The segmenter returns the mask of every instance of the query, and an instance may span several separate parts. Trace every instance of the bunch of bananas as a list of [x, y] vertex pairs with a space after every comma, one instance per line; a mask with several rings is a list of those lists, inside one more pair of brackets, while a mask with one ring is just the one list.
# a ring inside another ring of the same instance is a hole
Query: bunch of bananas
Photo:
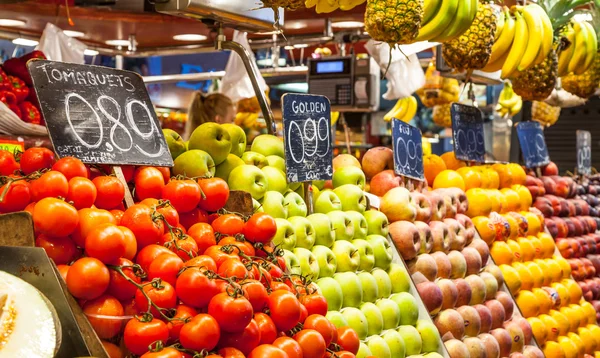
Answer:
[[564, 76], [568, 74], [573, 73], [580, 75], [587, 71], [593, 63], [598, 49], [597, 37], [593, 26], [587, 21], [579, 21], [572, 20], [563, 30], [562, 34], [570, 42], [570, 46], [560, 52], [558, 63], [558, 76]]
[[523, 102], [521, 97], [514, 92], [511, 84], [508, 80], [507, 82], [505, 82], [502, 90], [499, 95], [499, 99], [495, 109], [502, 117], [509, 116], [514, 116], [521, 110]]
[[253, 112], [237, 112], [234, 122], [237, 125], [243, 128], [252, 129], [258, 129], [264, 126], [264, 120], [259, 120], [259, 113]]
[[393, 108], [384, 116], [384, 120], [388, 122], [395, 118], [404, 122], [408, 123], [416, 114], [418, 105], [415, 96], [411, 96], [405, 98], [399, 99]]
[[544, 102], [536, 101], [532, 101], [532, 120], [539, 122], [544, 126], [550, 126], [556, 123], [560, 116], [561, 108], [553, 106]]
[[513, 6], [510, 10], [505, 6], [503, 10], [504, 20], [499, 23], [497, 34], [497, 39], [493, 45], [491, 57], [483, 71], [490, 72], [502, 71], [501, 78], [508, 78], [535, 65], [542, 63], [547, 57], [552, 49], [553, 35], [552, 23], [544, 10], [538, 5], [533, 2], [525, 6]]
[[451, 103], [447, 103], [449, 104], [437, 105], [433, 107], [432, 119], [435, 124], [441, 127], [449, 128], [452, 127], [451, 114]]
[[446, 42], [458, 37], [469, 29], [475, 18], [479, 5], [477, 0], [424, 0], [424, 15], [418, 35], [415, 41], [425, 41]]
[[315, 7], [315, 11], [318, 13], [329, 13], [339, 9], [343, 11], [347, 11], [352, 9], [357, 6], [365, 2], [367, 0], [306, 0], [305, 3], [306, 8], [310, 8]]

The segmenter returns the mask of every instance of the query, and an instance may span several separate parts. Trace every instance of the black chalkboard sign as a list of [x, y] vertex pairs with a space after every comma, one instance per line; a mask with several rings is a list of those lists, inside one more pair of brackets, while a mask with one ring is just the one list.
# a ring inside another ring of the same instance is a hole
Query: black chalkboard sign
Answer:
[[550, 161], [541, 124], [539, 122], [529, 121], [527, 122], [519, 122], [516, 126], [518, 137], [526, 168], [534, 168], [547, 165]]
[[332, 164], [332, 148], [331, 113], [330, 101], [323, 95], [284, 94], [282, 98], [285, 156], [288, 182], [303, 182], [315, 180], [332, 180], [333, 169]]
[[423, 154], [422, 147], [422, 135], [419, 129], [412, 126], [397, 119], [393, 119], [392, 124], [392, 132], [394, 156], [394, 169], [396, 174], [418, 180], [424, 180]]
[[138, 165], [173, 166], [173, 161], [142, 78], [136, 73], [104, 67], [39, 60], [29, 62], [28, 66], [55, 152], [59, 157], [74, 156], [86, 163], [96, 163], [120, 165]]
[[590, 175], [591, 173], [591, 134], [589, 131], [577, 130], [576, 133], [577, 160], [577, 174]]
[[483, 119], [481, 111], [477, 107], [454, 103], [451, 106], [451, 113], [453, 133], [453, 145], [456, 158], [460, 160], [477, 162], [482, 163], [485, 159], [484, 131], [483, 130]]

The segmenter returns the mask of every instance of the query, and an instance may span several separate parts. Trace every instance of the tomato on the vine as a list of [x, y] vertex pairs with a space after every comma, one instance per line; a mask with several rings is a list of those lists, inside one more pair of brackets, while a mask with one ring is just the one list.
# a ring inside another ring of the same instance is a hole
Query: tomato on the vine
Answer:
[[297, 341], [290, 337], [283, 336], [276, 339], [272, 344], [287, 353], [289, 358], [304, 358], [302, 349], [300, 345]]
[[286, 352], [275, 346], [268, 344], [263, 344], [252, 350], [252, 352], [246, 358], [266, 358], [264, 357], [273, 358], [289, 358]]
[[112, 357], [120, 358], [124, 358], [126, 354], [123, 351], [120, 347], [112, 343], [108, 342], [104, 340], [101, 340], [102, 344], [104, 348], [107, 352], [109, 356], [109, 357], [114, 358]]
[[113, 224], [107, 223], [98, 226], [87, 235], [85, 242], [85, 251], [88, 256], [96, 258], [106, 264], [110, 264], [114, 263], [125, 254], [126, 250], [125, 236], [122, 230], [117, 226]]
[[253, 315], [253, 311], [252, 306], [248, 300], [243, 296], [239, 296], [235, 293], [231, 296], [227, 291], [214, 296], [209, 303], [208, 308], [208, 313], [215, 318], [223, 332], [241, 332], [251, 322]]
[[252, 305], [254, 312], [262, 312], [263, 308], [267, 305], [268, 295], [266, 288], [260, 281], [249, 279], [242, 282], [241, 285], [244, 295]]
[[134, 317], [126, 325], [123, 333], [125, 346], [134, 354], [141, 355], [148, 351], [148, 346], [157, 341], [161, 341], [164, 346], [169, 338], [169, 331], [167, 325], [161, 320], [154, 318], [148, 322], [141, 321]]
[[72, 157], [64, 157], [55, 162], [52, 166], [52, 170], [60, 172], [69, 180], [74, 177], [81, 177], [88, 178], [88, 171], [85, 165], [79, 159]]
[[175, 234], [167, 233], [163, 235], [162, 240], [163, 245], [167, 247], [183, 260], [186, 261], [196, 256], [198, 252], [198, 247], [196, 242], [190, 235], [184, 234], [182, 238]]
[[89, 257], [83, 257], [74, 262], [69, 269], [66, 282], [69, 291], [75, 298], [90, 300], [101, 296], [108, 288], [110, 280], [110, 274], [108, 269], [102, 262], [97, 259]]
[[201, 269], [202, 270], [209, 270], [215, 272], [217, 271], [217, 266], [214, 260], [212, 257], [205, 255], [199, 255], [189, 260], [184, 263], [184, 266], [189, 267], [196, 267]]
[[37, 202], [34, 208], [33, 217], [34, 226], [39, 233], [45, 234], [51, 237], [64, 237], [72, 234], [75, 230], [78, 224], [79, 218], [77, 210], [71, 205], [62, 200], [48, 197]]
[[254, 315], [254, 320], [257, 324], [260, 332], [260, 338], [261, 336], [260, 344], [272, 344], [277, 338], [278, 332], [276, 327], [270, 316], [262, 312], [256, 312]]
[[245, 224], [242, 218], [234, 214], [226, 214], [220, 216], [212, 222], [212, 226], [215, 231], [221, 234], [225, 235], [234, 236], [238, 234], [242, 233]]
[[166, 253], [171, 255], [176, 256], [172, 251], [165, 247], [157, 244], [151, 244], [141, 249], [137, 255], [136, 259], [136, 263], [139, 264], [144, 272], [148, 272], [148, 269], [151, 263], [160, 255]]
[[7, 176], [12, 174], [19, 169], [19, 163], [15, 160], [14, 155], [10, 152], [6, 150], [0, 150], [0, 175]]
[[[104, 295], [92, 300], [88, 300], [83, 306], [83, 311], [93, 328], [100, 338], [105, 339], [109, 339], [120, 333], [122, 325], [122, 321], [116, 317], [123, 316], [123, 308], [119, 300], [109, 295]], [[99, 316], [112, 316], [116, 318], [97, 317]]]
[[327, 315], [327, 303], [326, 299], [322, 294], [317, 293], [310, 294], [301, 296], [300, 302], [306, 307], [309, 316], [315, 314], [323, 316]]
[[31, 192], [33, 201], [38, 201], [44, 198], [49, 197], [57, 198], [60, 197], [67, 197], [69, 188], [68, 180], [62, 173], [53, 170], [45, 173], [31, 182]]
[[250, 218], [245, 224], [243, 230], [244, 237], [252, 242], [257, 242], [266, 243], [270, 241], [277, 232], [277, 226], [274, 218], [269, 215], [265, 213], [254, 213]]
[[337, 330], [335, 326], [324, 316], [319, 314], [312, 314], [307, 317], [303, 324], [304, 329], [311, 329], [315, 330], [320, 333], [325, 341], [325, 345], [328, 347], [330, 343], [332, 343], [334, 339], [337, 335]]
[[[143, 290], [153, 303], [160, 308], [167, 309], [175, 308], [177, 304], [177, 298], [174, 287], [167, 282], [159, 282], [158, 287], [154, 287], [154, 283], [143, 286]], [[136, 307], [139, 312], [145, 312], [148, 310], [149, 302], [140, 289], [138, 289], [135, 294], [135, 299]], [[158, 317], [162, 317], [156, 308], [153, 305], [150, 309], [153, 316]]]
[[303, 353], [303, 357], [310, 358], [318, 358], [323, 357], [326, 351], [327, 347], [323, 338], [319, 332], [315, 330], [311, 329], [304, 329], [297, 333], [292, 338], [297, 341], [301, 347]]
[[235, 348], [231, 347], [225, 347], [227, 348], [222, 348], [218, 350], [218, 354], [223, 358], [245, 358], [246, 356], [239, 350]]
[[251, 243], [242, 238], [239, 239], [235, 237], [231, 236], [227, 236], [220, 239], [218, 243], [223, 246], [228, 245], [233, 245], [237, 247], [243, 253], [248, 256], [256, 256], [255, 250]]
[[214, 212], [224, 207], [229, 197], [229, 188], [226, 181], [220, 178], [214, 177], [213, 178], [199, 179], [198, 183], [203, 194], [198, 204], [198, 207], [209, 212]]
[[82, 177], [72, 177], [68, 183], [69, 187], [67, 197], [66, 196], [67, 201], [73, 202], [73, 206], [78, 209], [89, 208], [93, 205], [96, 199], [97, 195], [97, 190], [92, 181], [86, 178]]
[[231, 258], [224, 261], [219, 265], [217, 273], [222, 277], [233, 278], [244, 279], [248, 276], [248, 271], [243, 263], [237, 258]]
[[184, 324], [186, 323], [199, 313], [192, 307], [182, 304], [177, 306], [175, 314], [170, 322], [166, 323], [169, 329], [171, 341], [177, 341], [180, 335], [180, 331]]
[[70, 269], [70, 266], [62, 264], [60, 264], [56, 266], [63, 280], [66, 282], [69, 269]]
[[149, 198], [161, 198], [162, 190], [165, 185], [165, 180], [161, 171], [154, 167], [143, 167], [136, 170], [134, 177], [135, 189], [135, 195], [140, 201]]
[[138, 204], [144, 205], [156, 210], [157, 212], [161, 214], [166, 222], [173, 227], [177, 227], [179, 223], [179, 215], [177, 211], [168, 201], [161, 201], [157, 199], [153, 198], [148, 198], [143, 200]]
[[24, 210], [31, 200], [31, 189], [29, 183], [23, 180], [16, 181], [13, 181], [5, 184], [0, 187], [0, 196], [6, 191], [4, 198], [0, 202], [0, 213], [9, 213]]
[[[126, 279], [116, 269], [109, 268], [110, 274], [110, 280], [107, 292], [109, 294], [121, 301], [131, 300], [134, 296], [137, 288], [134, 284]], [[135, 274], [133, 267], [124, 267], [120, 269], [126, 277], [138, 284], [141, 284], [141, 278]], [[118, 262], [118, 266], [133, 266], [133, 262], [125, 258], [120, 258]]]
[[20, 168], [23, 173], [27, 175], [39, 170], [51, 168], [54, 162], [55, 158], [54, 153], [50, 149], [41, 147], [33, 147], [26, 150], [21, 154], [20, 161]]
[[180, 214], [180, 222], [182, 226], [186, 229], [191, 228], [194, 224], [201, 223], [208, 223], [208, 214], [204, 211], [198, 208], [196, 208], [188, 212]]
[[188, 179], [184, 180], [172, 180], [167, 185], [162, 188], [162, 199], [171, 201], [171, 203], [179, 213], [183, 213], [188, 212], [196, 208], [201, 198], [200, 186], [193, 180]]
[[300, 304], [301, 313], [300, 317], [298, 321], [298, 323], [304, 323], [305, 320], [308, 316], [308, 312], [306, 308], [303, 304]]
[[215, 236], [214, 231], [211, 225], [207, 223], [197, 223], [188, 228], [187, 234], [195, 240], [198, 247], [198, 254], [202, 255], [208, 247], [216, 245], [216, 240]]
[[72, 236], [77, 245], [81, 247], [85, 247], [85, 241], [88, 234], [99, 225], [106, 223], [117, 224], [115, 217], [110, 212], [100, 209], [86, 208], [78, 211], [78, 216], [79, 218], [77, 227]]
[[221, 336], [221, 331], [218, 323], [210, 314], [198, 314], [190, 321], [184, 324], [180, 331], [180, 342], [184, 348], [198, 351], [207, 350], [211, 350], [215, 348]]
[[210, 256], [214, 260], [218, 267], [226, 260], [231, 258], [235, 259], [239, 257], [233, 249], [219, 245], [213, 245], [205, 250], [204, 255]]
[[164, 223], [160, 218], [156, 218], [155, 210], [145, 205], [137, 204], [128, 208], [125, 212], [121, 220], [121, 225], [129, 228], [134, 234], [137, 240], [138, 246], [142, 248], [148, 245], [159, 243], [164, 232]]
[[163, 347], [163, 348], [157, 351], [149, 351], [143, 354], [140, 358], [181, 358], [182, 356], [182, 352], [172, 347]]
[[123, 202], [125, 194], [125, 188], [122, 182], [117, 177], [111, 176], [99, 176], [93, 179], [93, 182], [97, 189], [98, 193], [95, 203], [96, 207], [103, 209], [113, 209]]
[[248, 325], [244, 327], [241, 332], [234, 332], [234, 333], [222, 331], [221, 336], [219, 343], [219, 347], [232, 347], [240, 350], [244, 354], [250, 354], [250, 352], [260, 344], [260, 332], [257, 323], [252, 319]]
[[147, 274], [150, 281], [156, 278], [159, 278], [175, 287], [177, 276], [179, 272], [183, 266], [183, 260], [179, 257], [175, 255], [164, 253], [155, 258], [151, 263], [148, 268]]
[[271, 280], [270, 287], [271, 291], [277, 291], [281, 290], [293, 293], [291, 288], [289, 286], [282, 282], [273, 280], [272, 282]]
[[123, 257], [132, 260], [136, 256], [137, 250], [137, 241], [132, 231], [128, 228], [124, 226], [117, 226], [123, 232], [124, 236], [125, 247], [126, 247]]
[[287, 331], [295, 327], [302, 315], [301, 304], [293, 293], [283, 290], [276, 290], [269, 295], [268, 306], [272, 319], [279, 331]]
[[80, 253], [75, 244], [69, 237], [59, 237], [51, 238], [43, 234], [39, 234], [35, 240], [35, 244], [37, 247], [41, 247], [45, 250], [47, 255], [58, 265], [69, 263], [78, 257]]
[[357, 353], [360, 347], [360, 341], [357, 332], [349, 326], [345, 326], [337, 329], [337, 344], [341, 346], [343, 350], [345, 350], [355, 354]]

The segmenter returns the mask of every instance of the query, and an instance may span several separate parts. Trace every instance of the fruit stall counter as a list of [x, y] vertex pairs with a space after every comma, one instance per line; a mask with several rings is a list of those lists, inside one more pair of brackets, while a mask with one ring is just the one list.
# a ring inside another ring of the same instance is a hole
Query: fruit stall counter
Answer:
[[0, 148], [12, 151], [16, 148], [22, 151], [29, 148], [41, 147], [45, 148], [52, 149], [52, 145], [49, 137], [45, 136], [37, 136], [15, 135], [8, 135], [0, 134]]

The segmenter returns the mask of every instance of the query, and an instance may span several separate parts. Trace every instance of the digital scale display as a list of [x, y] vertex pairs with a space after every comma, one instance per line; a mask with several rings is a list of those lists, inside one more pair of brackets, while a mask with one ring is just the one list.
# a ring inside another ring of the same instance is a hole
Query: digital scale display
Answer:
[[319, 74], [344, 73], [344, 61], [324, 61], [322, 62], [318, 62], [316, 65], [316, 73]]

